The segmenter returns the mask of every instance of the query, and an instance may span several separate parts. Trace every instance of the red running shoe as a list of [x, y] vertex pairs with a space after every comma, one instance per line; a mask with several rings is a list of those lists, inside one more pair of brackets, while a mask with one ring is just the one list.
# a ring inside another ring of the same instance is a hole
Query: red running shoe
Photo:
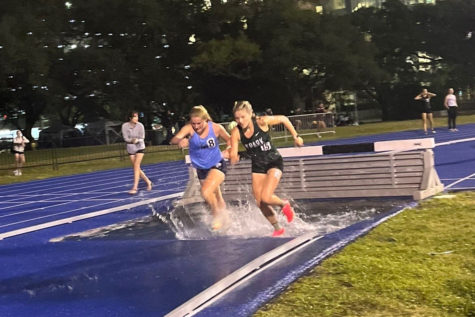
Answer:
[[272, 235], [272, 237], [278, 237], [284, 234], [285, 230], [286, 229], [282, 228], [278, 230], [274, 230], [274, 231]]
[[286, 216], [287, 220], [289, 223], [293, 221], [294, 215], [294, 211], [292, 207], [290, 205], [289, 201], [284, 200], [285, 204], [282, 208], [281, 210], [284, 214]]

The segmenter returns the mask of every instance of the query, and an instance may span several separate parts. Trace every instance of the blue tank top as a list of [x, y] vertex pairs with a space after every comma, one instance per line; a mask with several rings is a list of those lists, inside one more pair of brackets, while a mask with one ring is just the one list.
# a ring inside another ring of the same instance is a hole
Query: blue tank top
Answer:
[[219, 141], [214, 132], [212, 121], [208, 121], [208, 135], [202, 138], [195, 132], [189, 141], [189, 149], [190, 157], [192, 164], [195, 168], [204, 169], [208, 169], [214, 166], [219, 163], [222, 159], [222, 155], [219, 146]]

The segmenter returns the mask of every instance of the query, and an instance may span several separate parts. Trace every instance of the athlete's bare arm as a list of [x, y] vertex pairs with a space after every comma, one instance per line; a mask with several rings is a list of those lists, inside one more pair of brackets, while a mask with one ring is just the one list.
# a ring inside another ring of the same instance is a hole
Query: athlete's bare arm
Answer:
[[187, 137], [191, 135], [193, 130], [191, 124], [186, 124], [186, 125], [182, 127], [178, 133], [170, 140], [170, 144], [177, 145], [181, 148], [185, 148], [189, 146], [189, 141]]
[[235, 164], [239, 161], [238, 148], [238, 144], [240, 140], [240, 136], [239, 131], [237, 127], [235, 127], [231, 132], [230, 141], [231, 143], [231, 147], [229, 151], [230, 159], [231, 164]]
[[274, 115], [272, 116], [266, 116], [260, 117], [260, 121], [264, 123], [268, 126], [278, 125], [279, 124], [283, 124], [284, 126], [290, 133], [294, 139], [294, 144], [297, 146], [303, 146], [303, 140], [298, 134], [293, 125], [288, 118], [288, 117], [281, 115]]

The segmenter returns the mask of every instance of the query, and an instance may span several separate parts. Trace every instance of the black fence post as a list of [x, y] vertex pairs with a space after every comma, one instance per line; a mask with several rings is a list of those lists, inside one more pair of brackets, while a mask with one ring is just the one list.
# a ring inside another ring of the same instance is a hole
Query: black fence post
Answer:
[[57, 155], [56, 148], [55, 147], [51, 148], [51, 150], [52, 166], [53, 170], [59, 170], [58, 158]]
[[126, 154], [125, 147], [124, 143], [117, 143], [117, 145], [119, 148], [119, 160], [121, 161], [125, 160]]

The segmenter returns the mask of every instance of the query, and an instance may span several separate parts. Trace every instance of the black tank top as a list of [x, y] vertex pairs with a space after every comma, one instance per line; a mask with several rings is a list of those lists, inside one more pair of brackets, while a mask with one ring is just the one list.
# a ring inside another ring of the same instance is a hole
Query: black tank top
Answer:
[[254, 131], [253, 135], [249, 139], [245, 136], [242, 128], [238, 124], [238, 128], [240, 133], [241, 142], [245, 148], [247, 153], [253, 161], [257, 159], [257, 160], [261, 160], [272, 161], [280, 157], [280, 153], [278, 152], [276, 148], [271, 142], [271, 138], [268, 131], [266, 132], [261, 129], [254, 118], [252, 120], [254, 127]]
[[430, 97], [427, 95], [423, 96], [421, 96], [421, 99], [424, 105], [426, 105], [430, 106]]

